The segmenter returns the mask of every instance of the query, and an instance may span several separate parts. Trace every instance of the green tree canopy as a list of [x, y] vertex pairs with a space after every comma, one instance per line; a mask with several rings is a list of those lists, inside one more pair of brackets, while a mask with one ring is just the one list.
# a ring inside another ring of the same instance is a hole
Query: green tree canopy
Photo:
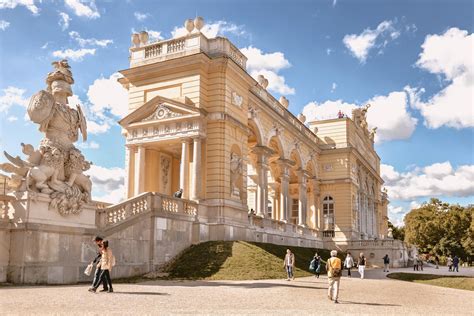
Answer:
[[405, 217], [405, 241], [418, 247], [421, 252], [435, 254], [440, 256], [455, 255], [465, 259], [470, 256], [474, 256], [474, 230], [473, 217], [474, 209], [471, 205], [464, 207], [457, 205], [445, 203], [437, 199], [432, 198], [429, 203], [423, 203], [419, 208], [411, 210]]

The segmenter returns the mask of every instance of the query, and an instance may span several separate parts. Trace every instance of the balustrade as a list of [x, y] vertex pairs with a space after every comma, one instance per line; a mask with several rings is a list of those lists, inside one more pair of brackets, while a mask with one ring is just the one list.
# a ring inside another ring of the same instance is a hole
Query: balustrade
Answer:
[[162, 44], [156, 44], [149, 46], [145, 47], [145, 58], [150, 58], [158, 56], [162, 54]]
[[197, 203], [188, 200], [175, 198], [156, 193], [148, 192], [115, 205], [103, 208], [98, 208], [97, 217], [98, 215], [98, 225], [101, 227], [105, 226], [106, 227], [115, 225], [137, 216], [146, 212], [150, 212], [153, 210], [158, 212], [171, 213], [190, 215], [197, 215]]
[[167, 53], [173, 53], [183, 51], [185, 47], [185, 40], [183, 39], [179, 39], [181, 40], [174, 40], [167, 43]]

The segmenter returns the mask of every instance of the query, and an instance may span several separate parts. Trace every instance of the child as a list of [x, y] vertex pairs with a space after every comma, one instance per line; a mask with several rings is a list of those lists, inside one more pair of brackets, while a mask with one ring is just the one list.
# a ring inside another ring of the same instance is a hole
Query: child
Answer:
[[[100, 261], [96, 267], [101, 269], [100, 277], [97, 279], [107, 284], [109, 293], [113, 292], [112, 284], [110, 276], [110, 272], [115, 264], [115, 258], [112, 253], [112, 250], [108, 246], [109, 243], [108, 240], [104, 240], [102, 244], [102, 249], [101, 253], [102, 253]], [[89, 290], [92, 292], [96, 292], [100, 281], [93, 285], [93, 287]]]

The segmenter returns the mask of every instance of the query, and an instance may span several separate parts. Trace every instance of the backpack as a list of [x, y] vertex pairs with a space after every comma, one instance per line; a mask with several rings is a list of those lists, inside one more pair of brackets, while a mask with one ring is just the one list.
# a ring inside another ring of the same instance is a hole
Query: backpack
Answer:
[[316, 260], [314, 259], [312, 259], [310, 263], [309, 268], [310, 271], [314, 271], [316, 269], [315, 264], [316, 264]]
[[333, 268], [332, 266], [332, 262], [333, 262], [332, 258], [328, 260], [329, 265], [331, 268], [330, 270], [328, 267], [329, 273], [332, 275], [329, 277], [335, 277], [333, 278], [341, 277], [342, 275], [342, 269], [340, 268]]

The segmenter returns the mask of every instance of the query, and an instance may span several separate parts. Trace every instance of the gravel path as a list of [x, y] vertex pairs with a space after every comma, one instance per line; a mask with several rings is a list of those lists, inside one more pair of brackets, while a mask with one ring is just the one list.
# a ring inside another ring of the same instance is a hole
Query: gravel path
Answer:
[[[95, 294], [87, 292], [88, 285], [60, 286], [48, 286], [0, 287], [0, 315], [51, 314], [126, 314], [141, 315], [146, 314], [173, 315], [177, 314], [200, 315], [246, 315], [250, 314], [269, 315], [303, 315], [327, 313], [331, 315], [349, 314], [406, 315], [445, 315], [449, 314], [464, 315], [472, 314], [474, 309], [474, 292], [445, 288], [386, 279], [382, 270], [367, 270], [367, 279], [345, 278], [341, 279], [340, 304], [335, 304], [327, 299], [327, 280], [324, 276], [317, 280], [313, 277], [299, 278], [294, 281], [278, 280], [243, 281], [153, 281], [136, 284], [118, 284], [114, 286], [115, 293], [99, 293]], [[474, 274], [474, 270], [471, 269], [463, 274]], [[396, 270], [410, 272], [409, 268]]]

